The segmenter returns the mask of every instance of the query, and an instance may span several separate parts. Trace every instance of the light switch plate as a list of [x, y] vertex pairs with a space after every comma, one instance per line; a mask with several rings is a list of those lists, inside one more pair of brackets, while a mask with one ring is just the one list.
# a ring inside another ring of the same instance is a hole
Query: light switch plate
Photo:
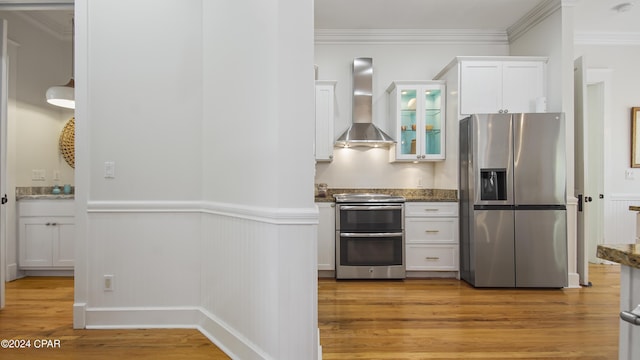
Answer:
[[625, 179], [628, 180], [635, 180], [635, 171], [632, 169], [627, 169], [625, 172]]
[[104, 164], [104, 177], [112, 179], [115, 178], [115, 162], [111, 161], [106, 161]]
[[35, 181], [45, 181], [46, 177], [45, 175], [46, 173], [44, 169], [33, 169], [32, 172], [32, 180]]

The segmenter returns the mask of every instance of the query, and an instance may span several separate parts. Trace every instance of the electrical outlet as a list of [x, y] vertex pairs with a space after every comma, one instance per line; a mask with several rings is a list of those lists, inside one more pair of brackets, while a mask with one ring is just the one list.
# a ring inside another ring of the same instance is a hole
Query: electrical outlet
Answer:
[[114, 289], [114, 276], [112, 275], [104, 275], [104, 288], [103, 286], [104, 291], [113, 291]]

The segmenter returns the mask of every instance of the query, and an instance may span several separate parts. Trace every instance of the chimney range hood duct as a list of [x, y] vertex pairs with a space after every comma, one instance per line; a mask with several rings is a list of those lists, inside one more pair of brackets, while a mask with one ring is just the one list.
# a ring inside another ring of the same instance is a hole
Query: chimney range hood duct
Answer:
[[353, 64], [353, 93], [352, 116], [352, 125], [334, 142], [338, 146], [368, 146], [372, 147], [387, 146], [396, 143], [391, 137], [375, 126], [372, 122], [372, 93], [373, 73], [372, 58], [355, 58]]

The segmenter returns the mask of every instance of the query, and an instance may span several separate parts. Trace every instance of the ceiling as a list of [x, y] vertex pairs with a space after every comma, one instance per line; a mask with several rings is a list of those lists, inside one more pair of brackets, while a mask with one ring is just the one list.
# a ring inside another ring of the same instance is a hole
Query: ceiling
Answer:
[[[538, 5], [548, 2], [550, 0], [315, 0], [315, 29], [472, 29], [505, 31]], [[564, 0], [575, 6], [574, 21], [576, 31], [619, 32], [640, 32], [640, 0]], [[633, 6], [626, 12], [618, 12], [611, 9], [620, 3], [628, 3]]]
[[[315, 29], [471, 29], [504, 31], [537, 6], [551, 0], [314, 0]], [[574, 21], [576, 32], [613, 32], [640, 33], [640, 0], [571, 0], [567, 2], [575, 5]], [[72, 10], [32, 10], [20, 12], [36, 24], [60, 38], [71, 40], [71, 28]], [[630, 11], [622, 12], [611, 10], [615, 5], [626, 3], [632, 4]]]

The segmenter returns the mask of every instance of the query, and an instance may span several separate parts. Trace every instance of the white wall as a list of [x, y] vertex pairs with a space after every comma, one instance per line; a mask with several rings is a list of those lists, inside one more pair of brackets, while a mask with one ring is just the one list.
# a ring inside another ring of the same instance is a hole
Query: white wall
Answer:
[[[356, 41], [315, 43], [315, 62], [319, 67], [319, 80], [336, 80], [337, 117], [335, 122], [334, 133], [336, 138], [344, 132], [351, 122], [352, 96], [352, 64], [355, 57], [373, 57], [374, 74], [373, 79], [373, 123], [390, 133], [391, 125], [388, 115], [388, 102], [386, 90], [392, 81], [401, 80], [430, 80], [457, 55], [508, 55], [509, 45], [492, 42], [470, 44], [470, 41], [446, 42], [429, 42], [408, 44], [403, 42], [360, 38]], [[431, 163], [388, 163], [389, 156], [384, 149], [335, 149], [333, 163], [317, 163], [315, 183], [328, 183], [330, 188], [344, 187], [351, 188], [417, 188], [419, 180], [423, 188], [433, 188], [435, 184], [435, 165]], [[457, 183], [454, 182], [437, 187], [448, 189], [457, 189]], [[457, 142], [453, 134], [448, 134], [447, 141]], [[386, 154], [380, 154], [383, 150]]]
[[[77, 227], [74, 326], [78, 328], [131, 327], [193, 327], [199, 329], [234, 359], [314, 359], [317, 355], [317, 311], [316, 256], [317, 211], [313, 203], [313, 1], [287, 0], [220, 1], [178, 0], [148, 1], [117, 0], [103, 3], [78, 0], [75, 4], [78, 41], [76, 47], [77, 147], [82, 151], [77, 166]], [[115, 161], [115, 179], [103, 178], [104, 161]], [[114, 275], [114, 291], [102, 289], [104, 275]]]

